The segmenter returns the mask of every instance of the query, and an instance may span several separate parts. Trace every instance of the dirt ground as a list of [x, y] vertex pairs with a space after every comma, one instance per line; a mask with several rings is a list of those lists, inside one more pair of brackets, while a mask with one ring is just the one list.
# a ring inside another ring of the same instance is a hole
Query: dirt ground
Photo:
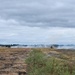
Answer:
[[25, 48], [27, 49], [23, 48], [0, 48], [0, 75], [18, 75], [20, 71], [21, 72], [26, 72], [26, 67], [25, 60], [28, 55], [28, 54], [30, 50], [30, 49]]

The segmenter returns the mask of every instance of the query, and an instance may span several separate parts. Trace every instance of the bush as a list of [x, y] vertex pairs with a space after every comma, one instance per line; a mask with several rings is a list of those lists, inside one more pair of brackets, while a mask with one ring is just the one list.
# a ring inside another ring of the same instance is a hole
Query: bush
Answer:
[[[26, 61], [28, 66], [27, 66], [28, 75], [42, 75], [41, 73], [43, 73], [43, 68], [45, 66], [46, 59], [44, 58], [44, 54], [41, 51], [38, 50], [34, 50], [30, 54]], [[43, 75], [44, 75], [44, 74]]]
[[75, 69], [73, 69], [72, 74], [69, 69], [69, 65], [64, 62], [65, 61], [58, 60], [52, 57], [50, 58], [46, 58], [45, 54], [44, 54], [39, 50], [35, 50], [37, 49], [33, 50], [34, 51], [30, 52], [29, 56], [26, 60], [27, 66], [27, 71], [28, 75], [75, 75]]

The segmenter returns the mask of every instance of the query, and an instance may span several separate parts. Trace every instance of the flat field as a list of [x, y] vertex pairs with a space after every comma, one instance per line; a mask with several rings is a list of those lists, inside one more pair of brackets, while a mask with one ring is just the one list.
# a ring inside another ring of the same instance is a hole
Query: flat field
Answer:
[[52, 58], [57, 60], [58, 62], [59, 60], [59, 64], [62, 63], [64, 63], [64, 65], [68, 65], [71, 72], [73, 68], [74, 70], [75, 62], [75, 50], [71, 49], [66, 50], [68, 49], [57, 49], [43, 48], [0, 48], [0, 75], [14, 75], [12, 74], [17, 75], [19, 75], [20, 71], [22, 73], [26, 73], [26, 67], [27, 63], [26, 65], [25, 61], [29, 55], [29, 53], [33, 50], [39, 50], [44, 54], [45, 54], [48, 59]]

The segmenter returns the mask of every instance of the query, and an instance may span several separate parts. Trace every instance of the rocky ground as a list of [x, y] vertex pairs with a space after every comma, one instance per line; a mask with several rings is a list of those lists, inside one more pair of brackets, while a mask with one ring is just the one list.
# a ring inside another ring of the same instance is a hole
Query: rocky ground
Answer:
[[26, 67], [25, 60], [28, 55], [29, 49], [25, 49], [21, 48], [23, 49], [19, 48], [18, 49], [16, 48], [0, 48], [0, 75], [20, 75], [20, 73], [24, 73], [22, 74], [25, 75], [26, 71]]

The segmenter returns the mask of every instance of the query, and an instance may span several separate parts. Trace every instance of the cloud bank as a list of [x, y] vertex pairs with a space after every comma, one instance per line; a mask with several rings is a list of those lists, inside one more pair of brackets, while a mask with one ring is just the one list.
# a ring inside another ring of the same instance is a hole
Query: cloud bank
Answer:
[[75, 41], [74, 42], [75, 35], [74, 37], [75, 29], [75, 0], [0, 0], [0, 43], [74, 43]]
[[16, 21], [14, 22], [19, 22], [20, 25], [28, 26], [33, 27], [75, 27], [75, 1], [73, 0], [11, 0], [13, 1], [9, 0], [0, 0], [0, 17], [5, 20], [9, 20], [10, 21], [11, 19]]

